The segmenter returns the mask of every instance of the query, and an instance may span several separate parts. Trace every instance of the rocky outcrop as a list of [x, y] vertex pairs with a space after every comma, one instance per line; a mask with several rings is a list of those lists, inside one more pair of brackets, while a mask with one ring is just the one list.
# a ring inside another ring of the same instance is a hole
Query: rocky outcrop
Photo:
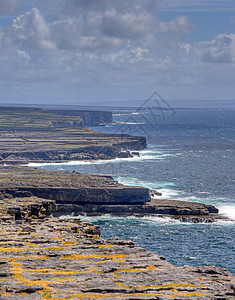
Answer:
[[106, 213], [118, 215], [130, 215], [137, 214], [141, 216], [148, 215], [162, 215], [173, 216], [181, 221], [200, 222], [214, 222], [217, 218], [218, 209], [213, 206], [200, 203], [170, 200], [161, 200], [151, 199], [151, 192], [147, 188], [127, 186], [122, 185], [109, 176], [98, 176], [78, 173], [76, 172], [59, 172], [47, 171], [40, 169], [24, 167], [2, 167], [0, 170], [1, 180], [0, 199], [12, 199], [21, 197], [23, 198], [35, 196], [36, 197], [55, 201], [52, 207], [53, 214], [57, 216], [74, 213], [78, 214], [82, 213], [93, 214], [104, 214]]
[[0, 296], [1, 300], [15, 299], [19, 300], [32, 299], [153, 299], [197, 299], [212, 300], [219, 299], [232, 300], [235, 296], [234, 278], [231, 273], [222, 268], [214, 266], [195, 267], [191, 266], [174, 267], [163, 257], [136, 246], [134, 242], [113, 238], [105, 240], [100, 237], [99, 227], [87, 222], [82, 222], [78, 219], [68, 219], [48, 218], [31, 214], [20, 220], [15, 220], [9, 207], [10, 215], [0, 215]]
[[217, 208], [212, 205], [203, 204], [203, 203], [185, 201], [169, 200], [164, 200], [152, 199], [150, 203], [145, 206], [146, 210], [152, 211], [159, 214], [180, 215], [203, 215], [216, 214], [220, 211]]
[[223, 218], [218, 214], [218, 210], [213, 206], [197, 203], [191, 207], [191, 203], [183, 201], [180, 205], [176, 204], [180, 201], [170, 200], [158, 200], [159, 202], [158, 206], [155, 207], [150, 205], [142, 204], [138, 204], [132, 205], [124, 203], [120, 205], [113, 205], [112, 203], [104, 205], [95, 203], [93, 204], [86, 204], [82, 205], [58, 203], [52, 206], [52, 211], [54, 216], [60, 216], [66, 214], [73, 214], [78, 215], [82, 214], [95, 215], [109, 214], [121, 216], [131, 216], [135, 215], [140, 216], [152, 215], [156, 215], [160, 217], [170, 217], [178, 220], [182, 222], [203, 223], [203, 222], [208, 223], [216, 222], [217, 220]]
[[0, 191], [14, 196], [23, 193], [29, 193], [40, 198], [55, 200], [57, 204], [68, 205], [66, 204], [75, 205], [79, 205], [84, 206], [88, 204], [91, 205], [123, 205], [127, 204], [131, 205], [143, 203], [144, 204], [150, 200], [149, 192], [148, 189], [139, 187], [128, 187], [122, 186], [111, 188], [113, 187], [99, 188], [93, 188], [79, 187], [75, 189], [70, 188], [36, 187], [29, 187], [26, 186], [15, 189], [3, 189]]
[[0, 171], [3, 177], [0, 192], [4, 197], [20, 197], [36, 196], [40, 198], [55, 200], [57, 204], [70, 205], [79, 205], [84, 206], [88, 204], [91, 205], [123, 205], [127, 204], [131, 205], [143, 203], [144, 204], [150, 200], [149, 190], [141, 187], [134, 187], [121, 185], [110, 176], [97, 176], [72, 172], [56, 172], [30, 168], [26, 167], [7, 167], [3, 168], [0, 168]]

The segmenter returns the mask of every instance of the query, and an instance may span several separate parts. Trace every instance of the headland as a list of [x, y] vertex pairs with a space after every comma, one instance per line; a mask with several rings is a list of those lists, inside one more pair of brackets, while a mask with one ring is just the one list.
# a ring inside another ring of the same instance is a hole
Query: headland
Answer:
[[174, 267], [162, 257], [138, 247], [132, 242], [118, 239], [104, 240], [100, 237], [99, 228], [87, 222], [82, 222], [78, 219], [64, 220], [50, 215], [58, 216], [71, 213], [98, 214], [108, 213], [126, 216], [131, 214], [172, 216], [183, 221], [202, 222], [214, 222], [218, 217], [218, 211], [214, 206], [196, 203], [168, 200], [157, 200], [152, 197], [155, 192], [145, 188], [121, 185], [110, 176], [91, 175], [74, 172], [56, 172], [22, 166], [30, 162], [65, 162], [70, 160], [109, 159], [120, 157], [130, 157], [146, 147], [145, 137], [134, 137], [129, 135], [105, 134], [94, 131], [84, 126], [112, 122], [112, 116], [109, 112], [69, 111], [46, 110], [31, 108], [5, 108], [0, 110], [0, 209], [1, 231], [0, 283], [1, 299], [124, 299], [235, 299], [234, 277], [227, 271], [218, 267]]

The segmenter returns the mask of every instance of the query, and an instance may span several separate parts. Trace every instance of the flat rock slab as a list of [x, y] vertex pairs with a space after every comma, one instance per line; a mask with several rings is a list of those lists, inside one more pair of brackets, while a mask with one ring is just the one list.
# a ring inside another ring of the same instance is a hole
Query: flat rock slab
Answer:
[[150, 200], [149, 190], [146, 188], [121, 185], [110, 176], [102, 176], [85, 174], [74, 172], [62, 172], [42, 170], [43, 169], [18, 166], [12, 167], [13, 166], [3, 167], [0, 166], [0, 199], [5, 197], [22, 197], [35, 196], [46, 199], [55, 200], [57, 204], [85, 205], [88, 204], [129, 204], [144, 203]]
[[218, 209], [211, 205], [203, 204], [203, 203], [184, 201], [162, 199], [164, 200], [156, 199], [151, 199], [151, 202], [145, 207], [151, 210], [151, 209], [157, 213], [167, 214], [174, 215], [208, 215], [211, 213], [218, 213]]
[[117, 238], [105, 240], [100, 237], [99, 227], [87, 222], [82, 222], [78, 219], [64, 219], [54, 218], [36, 219], [32, 218], [17, 224], [14, 220], [1, 221], [0, 227], [0, 299], [6, 300], [11, 299], [171, 299], [234, 299], [235, 295], [234, 277], [226, 270], [216, 266], [202, 267], [194, 267], [190, 266], [176, 267], [167, 262], [163, 257], [136, 246], [132, 241], [124, 241]]

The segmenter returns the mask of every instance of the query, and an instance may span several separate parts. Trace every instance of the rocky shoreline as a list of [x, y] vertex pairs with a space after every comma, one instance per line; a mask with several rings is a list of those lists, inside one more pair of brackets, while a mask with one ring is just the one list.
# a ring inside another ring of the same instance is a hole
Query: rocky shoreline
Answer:
[[10, 201], [15, 198], [36, 197], [54, 201], [52, 208], [53, 215], [57, 216], [74, 213], [77, 214], [88, 214], [92, 215], [105, 214], [110, 214], [126, 216], [135, 214], [140, 216], [149, 215], [165, 215], [173, 216], [183, 221], [197, 222], [214, 222], [218, 217], [218, 209], [213, 206], [200, 203], [164, 199], [162, 200], [152, 198], [152, 191], [146, 188], [121, 185], [110, 176], [101, 176], [85, 174], [74, 172], [66, 172], [48, 171], [36, 168], [17, 166], [9, 166], [7, 167], [0, 167], [0, 199]]
[[[126, 241], [116, 238], [105, 240], [100, 237], [99, 227], [87, 222], [82, 222], [78, 219], [63, 219], [48, 217], [51, 202], [30, 197], [21, 202], [18, 198], [14, 203], [1, 201], [0, 220], [0, 299], [6, 300], [11, 299], [23, 300], [28, 299], [155, 299], [172, 299], [222, 299], [233, 300], [235, 295], [235, 284], [233, 275], [223, 268], [212, 266], [196, 267], [190, 266], [176, 267], [167, 262], [163, 257], [136, 246], [132, 241]], [[17, 209], [12, 208], [13, 203], [17, 204], [22, 213], [20, 219]]]
[[22, 167], [22, 164], [33, 162], [64, 162], [72, 160], [86, 160], [109, 159], [120, 157], [130, 157], [134, 155], [138, 155], [138, 151], [146, 148], [146, 139], [142, 137], [136, 137], [124, 134], [103, 134], [84, 127], [85, 124], [98, 124], [112, 121], [112, 114], [108, 112], [88, 111], [45, 110], [34, 108], [26, 108], [2, 107], [0, 113], [0, 166], [1, 177], [0, 198], [12, 198], [34, 196], [56, 201], [56, 207], [54, 211], [57, 215], [71, 212], [76, 213], [99, 214], [106, 213], [127, 215], [134, 214], [144, 215], [149, 214], [155, 214], [178, 216], [184, 216], [184, 220], [199, 222], [204, 221], [215, 221], [218, 211], [214, 206], [185, 202], [162, 200], [154, 201], [153, 197], [158, 193], [145, 188], [126, 186], [120, 184], [108, 176], [94, 176], [86, 174], [63, 172], [49, 172], [38, 169]]
[[131, 151], [146, 149], [146, 139], [143, 137], [137, 137], [126, 134], [106, 134], [92, 130], [83, 126], [89, 124], [95, 126], [101, 123], [108, 122], [112, 122], [112, 113], [108, 112], [89, 111], [51, 110], [44, 110], [33, 108], [14, 108], [0, 107], [0, 164], [19, 165], [23, 163], [36, 162], [65, 162], [73, 160], [84, 160], [111, 159], [119, 157], [132, 157]]
[[7, 109], [1, 111], [0, 128], [0, 293], [0, 299], [141, 299], [234, 299], [235, 292], [234, 277], [226, 270], [216, 267], [174, 267], [162, 257], [137, 246], [131, 241], [124, 241], [117, 238], [106, 240], [101, 239], [99, 228], [87, 222], [82, 222], [78, 219], [63, 220], [56, 217], [50, 217], [51, 212], [55, 216], [74, 213], [95, 215], [107, 213], [125, 216], [130, 215], [153, 215], [170, 216], [184, 222], [214, 222], [219, 218], [218, 211], [214, 206], [197, 203], [152, 199], [158, 193], [145, 188], [121, 185], [110, 176], [98, 176], [71, 172], [55, 172], [21, 166], [29, 162], [62, 162], [71, 160], [110, 159], [118, 157], [132, 157], [131, 151], [138, 151], [147, 147], [145, 138], [126, 135], [103, 134], [84, 127], [85, 123], [111, 120], [109, 113], [70, 112], [46, 111], [27, 109]]

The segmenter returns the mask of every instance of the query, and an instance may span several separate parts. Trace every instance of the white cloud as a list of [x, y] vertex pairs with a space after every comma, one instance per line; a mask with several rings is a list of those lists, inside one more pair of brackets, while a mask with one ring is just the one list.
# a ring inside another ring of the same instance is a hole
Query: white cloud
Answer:
[[28, 50], [32, 49], [35, 50], [55, 50], [55, 45], [51, 40], [50, 29], [49, 25], [41, 14], [37, 8], [33, 8], [31, 11], [24, 14], [18, 17], [13, 21], [13, 25], [7, 29], [7, 35], [9, 39], [11, 39], [12, 43], [17, 47]]
[[195, 30], [196, 26], [194, 24], [190, 19], [188, 16], [177, 16], [176, 18], [168, 22], [160, 22], [160, 24], [159, 29], [155, 30], [158, 32], [170, 34], [173, 34], [183, 36], [190, 34], [191, 32]]
[[93, 50], [97, 49], [104, 48], [116, 47], [120, 45], [120, 40], [113, 37], [107, 37], [101, 34], [99, 29], [97, 25], [100, 24], [100, 16], [98, 15], [92, 18], [88, 18], [85, 22], [79, 18], [74, 18], [70, 17], [65, 19], [53, 22], [50, 27], [51, 27], [52, 40], [56, 44], [58, 49], [71, 50]]
[[230, 63], [235, 62], [235, 34], [220, 34], [213, 39], [214, 40], [201, 42], [198, 44], [197, 51], [204, 62], [217, 63]]
[[153, 29], [156, 22], [150, 14], [144, 14], [146, 13], [138, 14], [129, 13], [123, 14], [118, 13], [114, 10], [110, 10], [112, 11], [107, 11], [104, 15], [102, 19], [101, 26], [101, 32], [105, 35], [122, 39], [129, 39], [138, 37], [143, 35], [147, 33], [151, 33], [152, 28]]
[[[212, 78], [217, 82], [221, 82], [222, 72], [224, 81], [228, 82], [229, 78], [221, 68], [226, 63], [227, 73], [231, 75], [234, 70], [234, 48], [235, 34], [221, 34], [211, 41], [192, 43], [187, 38], [196, 27], [189, 17], [179, 15], [167, 21], [161, 19], [157, 11], [163, 1], [115, 0], [111, 1], [103, 0], [60, 0], [61, 5], [54, 15], [47, 15], [48, 11], [35, 8], [16, 17], [12, 25], [7, 27], [0, 27], [0, 78], [1, 94], [9, 86], [12, 91], [14, 88], [35, 91], [51, 93], [61, 98], [66, 95], [77, 98], [82, 90], [84, 95], [96, 95], [96, 91], [102, 94], [118, 91], [123, 94], [136, 89], [149, 90], [155, 89], [159, 86], [166, 87], [166, 91], [176, 88], [190, 89], [190, 87], [200, 86]], [[46, 1], [32, 0], [31, 3], [42, 3], [46, 6]], [[208, 62], [212, 65], [208, 69]]]

